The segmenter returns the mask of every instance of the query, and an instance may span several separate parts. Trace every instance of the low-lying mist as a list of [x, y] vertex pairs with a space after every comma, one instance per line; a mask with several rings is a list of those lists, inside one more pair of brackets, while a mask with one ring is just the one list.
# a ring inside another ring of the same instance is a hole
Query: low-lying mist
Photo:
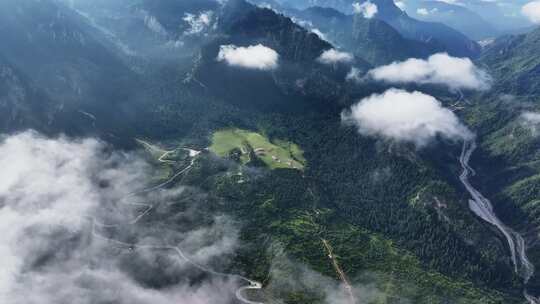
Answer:
[[239, 282], [235, 277], [209, 274], [204, 267], [225, 267], [228, 257], [237, 247], [237, 229], [228, 217], [204, 213], [204, 194], [195, 189], [182, 187], [142, 192], [150, 184], [151, 168], [140, 155], [133, 153], [111, 152], [107, 145], [95, 139], [74, 140], [66, 138], [49, 139], [33, 132], [27, 132], [0, 139], [0, 182], [0, 253], [2, 260], [0, 270], [0, 302], [5, 304], [32, 303], [191, 303], [230, 303]]

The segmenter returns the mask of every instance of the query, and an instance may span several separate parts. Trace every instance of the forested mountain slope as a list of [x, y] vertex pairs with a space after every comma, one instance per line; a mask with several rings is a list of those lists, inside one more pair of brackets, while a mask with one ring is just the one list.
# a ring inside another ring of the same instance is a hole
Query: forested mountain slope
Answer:
[[[521, 303], [524, 283], [515, 272], [505, 239], [469, 210], [469, 195], [459, 181], [461, 143], [441, 136], [421, 149], [413, 144], [359, 133], [357, 127], [343, 123], [342, 114], [359, 100], [390, 88], [384, 83], [349, 81], [346, 76], [355, 68], [361, 77], [375, 65], [414, 56], [424, 57], [440, 49], [430, 47], [438, 44], [456, 54], [475, 56], [477, 46], [461, 34], [438, 25], [427, 25], [394, 10], [394, 2], [374, 1], [381, 6], [381, 19], [346, 16], [335, 11], [315, 8], [298, 13], [309, 18], [347, 44], [354, 56], [343, 55], [340, 48], [278, 12], [242, 1], [156, 0], [131, 4], [126, 1], [60, 4], [55, 1], [10, 0], [0, 3], [0, 34], [7, 39], [0, 49], [0, 103], [4, 132], [30, 127], [47, 133], [52, 116], [55, 131], [81, 136], [98, 136], [123, 148], [144, 146], [157, 170], [156, 183], [202, 197], [196, 208], [174, 199], [155, 210], [143, 211], [139, 219], [154, 228], [171, 222], [184, 223], [190, 210], [207, 219], [227, 215], [238, 221], [240, 247], [221, 265], [207, 265], [228, 273], [237, 273], [262, 283], [262, 290], [254, 287], [245, 294], [255, 301], [293, 303], [331, 303], [335, 297], [315, 282], [319, 278], [329, 286], [344, 284], [343, 271], [366, 303]], [[479, 134], [485, 159], [496, 156], [489, 144], [497, 126], [511, 120], [510, 115], [491, 120], [499, 104], [477, 102], [457, 114], [465, 116]], [[417, 84], [405, 88], [421, 90], [440, 99], [440, 107], [457, 108], [474, 95], [467, 91], [465, 97], [442, 86]], [[127, 274], [130, 279], [144, 281], [147, 288], [162, 293], [173, 279], [166, 273], [153, 281], [137, 272]], [[489, 50], [481, 60], [496, 72], [499, 62]], [[212, 275], [199, 273], [195, 272], [195, 284]], [[432, 41], [437, 37], [450, 38], [442, 44]], [[252, 61], [249, 54], [265, 60]], [[157, 261], [152, 272], [160, 273]], [[100, 186], [107, 187], [108, 181], [99, 181]], [[322, 55], [331, 50], [330, 60]], [[511, 54], [525, 54], [517, 48]], [[396, 51], [384, 53], [385, 47]]]
[[[353, 129], [344, 129], [335, 115], [353, 100], [347, 98], [324, 107], [307, 108], [312, 113], [305, 116], [296, 111], [292, 114], [277, 110], [273, 102], [267, 110], [264, 105], [277, 99], [265, 99], [265, 94], [258, 94], [263, 87], [266, 91], [273, 81], [269, 74], [279, 74], [283, 71], [265, 72], [229, 68], [213, 59], [218, 55], [218, 46], [232, 43], [242, 45], [262, 43], [278, 50], [284, 59], [279, 69], [286, 69], [298, 65], [304, 68], [313, 66], [312, 61], [330, 45], [269, 10], [249, 8], [244, 4], [236, 2], [243, 17], [231, 19], [236, 21], [227, 26], [226, 36], [212, 47], [203, 50], [203, 60], [198, 61], [193, 85], [198, 87], [197, 81], [208, 87], [211, 95], [217, 84], [207, 85], [208, 77], [217, 77], [218, 73], [202, 73], [206, 68], [219, 69], [238, 83], [252, 83], [228, 94], [216, 94], [215, 98], [223, 97], [234, 105], [241, 107], [237, 113], [229, 113], [229, 120], [222, 119], [216, 124], [216, 128], [231, 126], [252, 130], [276, 139], [286, 139], [296, 143], [304, 150], [308, 165], [304, 174], [309, 182], [303, 192], [301, 187], [294, 190], [284, 186], [272, 186], [265, 196], [254, 200], [252, 190], [237, 192], [226, 186], [221, 187], [222, 195], [246, 202], [246, 210], [257, 208], [269, 209], [254, 219], [259, 223], [268, 221], [268, 228], [261, 227], [266, 237], [285, 235], [291, 231], [296, 237], [285, 241], [286, 250], [291, 250], [297, 258], [304, 259], [311, 242], [315, 247], [320, 240], [304, 237], [302, 226], [295, 228], [299, 216], [311, 208], [311, 199], [316, 199], [318, 208], [326, 208], [353, 227], [382, 235], [419, 258], [420, 263], [451, 277], [457, 277], [497, 289], [518, 284], [508, 259], [504, 257], [504, 244], [495, 238], [485, 238], [491, 231], [472, 216], [457, 182], [432, 163], [440, 160], [416, 157], [413, 147], [399, 146], [367, 138], [358, 138]], [[446, 286], [442, 277], [438, 284], [446, 290], [438, 295], [439, 299], [460, 298], [458, 290], [466, 287]], [[418, 302], [425, 302], [434, 290], [432, 283], [427, 283], [422, 292], [409, 294]], [[181, 105], [170, 104], [166, 114], [172, 121], [180, 120], [182, 113], [171, 109]], [[300, 175], [284, 173], [290, 184], [304, 183]], [[398, 274], [395, 292], [396, 297], [407, 279]], [[279, 169], [271, 177], [277, 184], [281, 179]], [[273, 184], [266, 180], [256, 184], [256, 189]], [[320, 228], [336, 225], [334, 217]], [[306, 205], [301, 204], [295, 209], [291, 203], [306, 200]], [[439, 209], [437, 201], [443, 201], [448, 210]], [[246, 101], [258, 102], [255, 112]], [[467, 292], [465, 298], [471, 301], [477, 297]], [[479, 301], [500, 301], [495, 298], [483, 298]], [[301, 51], [292, 52], [297, 44], [302, 45]], [[511, 302], [520, 292], [505, 299]], [[448, 151], [459, 154], [459, 147]], [[235, 14], [229, 5], [228, 16]], [[285, 210], [292, 211], [291, 215], [282, 215]], [[309, 260], [317, 266], [320, 259]], [[250, 24], [249, 30], [238, 24]], [[317, 51], [312, 51], [314, 45], [321, 45]], [[256, 238], [252, 231], [246, 238]], [[329, 93], [324, 87], [318, 87], [322, 92]], [[390, 209], [394, 211], [390, 217], [386, 212]], [[342, 244], [344, 251], [350, 245]], [[242, 99], [229, 96], [250, 97]], [[413, 271], [407, 266], [403, 271]], [[309, 211], [305, 216], [313, 217]], [[218, 184], [227, 182], [219, 179]], [[259, 81], [264, 85], [254, 85]], [[352, 257], [351, 263], [358, 258]]]
[[492, 74], [497, 78], [496, 87], [502, 91], [521, 96], [529, 96], [533, 97], [538, 95], [540, 91], [539, 82], [540, 84], [540, 59], [532, 54], [537, 54], [540, 50], [540, 29], [536, 29], [528, 34], [513, 36], [505, 36], [498, 39], [485, 51], [480, 59], [480, 62], [490, 67]]
[[[494, 201], [496, 210], [502, 215], [503, 220], [526, 235], [531, 246], [528, 251], [534, 264], [538, 266], [539, 258], [536, 232], [538, 228], [537, 215], [539, 211], [537, 202], [538, 194], [537, 190], [539, 170], [538, 165], [538, 150], [540, 142], [538, 135], [539, 92], [537, 72], [539, 65], [536, 54], [540, 48], [539, 31], [535, 30], [529, 34], [503, 37], [497, 40], [480, 58], [480, 62], [490, 69], [494, 85], [492, 92], [474, 99], [475, 105], [466, 111], [468, 118], [479, 132], [481, 141], [482, 156], [478, 157], [480, 177], [476, 180], [481, 183]], [[537, 289], [540, 285], [538, 278], [534, 277], [531, 282]]]
[[[3, 40], [0, 55], [21, 75], [17, 79], [27, 87], [33, 87], [43, 95], [43, 101], [39, 101], [31, 93], [21, 97], [18, 103], [47, 118], [46, 124], [55, 125], [58, 130], [79, 132], [83, 130], [92, 131], [95, 117], [101, 117], [97, 123], [102, 130], [114, 128], [119, 132], [125, 132], [127, 127], [114, 124], [121, 118], [128, 125], [133, 122], [135, 109], [140, 102], [132, 89], [140, 86], [140, 76], [122, 61], [120, 50], [109, 46], [107, 38], [88, 25], [74, 12], [51, 1], [43, 1], [37, 2], [32, 0], [14, 1], [9, 0], [0, 3], [0, 34]], [[47, 108], [43, 114], [41, 103], [51, 100], [56, 106]], [[88, 122], [84, 126], [81, 121]]]
[[[234, 0], [226, 4], [222, 12], [224, 16], [218, 26], [224, 32], [222, 36], [202, 48], [201, 55], [193, 75], [205, 85], [213, 89], [218, 96], [247, 107], [255, 107], [261, 110], [301, 110], [324, 107], [329, 108], [335, 107], [330, 100], [339, 99], [342, 95], [343, 80], [348, 72], [347, 67], [331, 67], [317, 62], [317, 58], [325, 51], [332, 49], [332, 45], [294, 23], [289, 18], [279, 15], [268, 9], [258, 9], [241, 1]], [[227, 66], [225, 63], [216, 61], [222, 45], [230, 45], [245, 47], [259, 44], [274, 50], [279, 54], [279, 67], [273, 71], [250, 71]], [[357, 58], [353, 63], [364, 70], [368, 66], [362, 59]], [[251, 86], [244, 86], [247, 81]]]

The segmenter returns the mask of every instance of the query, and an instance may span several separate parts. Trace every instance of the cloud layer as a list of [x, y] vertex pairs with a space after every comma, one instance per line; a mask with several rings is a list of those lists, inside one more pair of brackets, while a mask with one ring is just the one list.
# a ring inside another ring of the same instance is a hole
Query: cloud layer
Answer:
[[444, 52], [430, 56], [427, 60], [417, 59], [411, 59], [401, 62], [395, 62], [384, 66], [378, 67], [368, 72], [368, 75], [374, 80], [392, 83], [411, 83], [444, 85], [452, 89], [486, 90], [490, 88], [490, 76], [484, 71], [475, 66], [471, 60], [467, 58], [458, 58], [450, 56]]
[[419, 92], [411, 92], [395, 89], [391, 89], [381, 94], [375, 94], [362, 100], [351, 107], [350, 111], [342, 113], [342, 120], [346, 123], [357, 126], [360, 134], [371, 136], [380, 136], [394, 140], [414, 143], [418, 147], [423, 147], [438, 136], [453, 140], [460, 139], [470, 139], [472, 134], [459, 120], [453, 112], [443, 107], [439, 101], [433, 97]]
[[[209, 222], [196, 217], [202, 204], [193, 202], [193, 197], [181, 189], [132, 194], [146, 186], [149, 180], [149, 166], [134, 154], [110, 153], [102, 143], [92, 139], [72, 141], [64, 138], [48, 139], [31, 132], [17, 135], [0, 139], [1, 166], [0, 181], [0, 256], [0, 302], [6, 304], [51, 304], [62, 303], [99, 304], [103, 303], [136, 304], [152, 303], [165, 304], [229, 303], [234, 297], [237, 282], [231, 278], [206, 275], [171, 249], [158, 249], [165, 244], [179, 247], [198, 264], [207, 265], [213, 262], [220, 264], [216, 259], [234, 250], [236, 235], [228, 220], [222, 217], [215, 218], [212, 224], [197, 227], [185, 226], [184, 222], [195, 223]], [[131, 224], [132, 219], [143, 211], [141, 202], [153, 202], [160, 220], [151, 225]], [[197, 205], [197, 210], [177, 206], [180, 196], [189, 205]], [[126, 198], [135, 203], [130, 206], [119, 203]], [[98, 223], [119, 223], [108, 229]]]
[[533, 1], [524, 5], [521, 10], [522, 14], [528, 18], [531, 22], [539, 24], [540, 22], [540, 1]]
[[228, 65], [250, 69], [263, 70], [272, 70], [278, 67], [279, 54], [272, 49], [259, 44], [259, 45], [244, 47], [240, 47], [233, 45], [221, 45], [217, 60], [226, 62]]
[[353, 61], [354, 58], [352, 54], [346, 52], [342, 52], [335, 49], [331, 49], [323, 52], [321, 55], [317, 60], [322, 63], [326, 64], [349, 63]]

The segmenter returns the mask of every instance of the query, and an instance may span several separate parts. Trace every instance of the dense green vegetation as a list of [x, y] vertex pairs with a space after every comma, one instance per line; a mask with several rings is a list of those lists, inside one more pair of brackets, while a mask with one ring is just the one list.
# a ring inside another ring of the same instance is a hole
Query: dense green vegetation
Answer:
[[[523, 233], [531, 245], [527, 250], [530, 259], [536, 266], [540, 261], [540, 249], [536, 244], [537, 237], [530, 232], [538, 229], [538, 216], [540, 209], [537, 201], [538, 195], [538, 177], [540, 173], [540, 167], [538, 163], [540, 139], [537, 134], [537, 122], [526, 118], [523, 113], [538, 113], [538, 102], [540, 98], [538, 71], [540, 64], [537, 56], [531, 56], [540, 50], [540, 31], [536, 29], [527, 34], [501, 37], [486, 49], [479, 61], [493, 75], [493, 88], [491, 92], [475, 97], [474, 104], [466, 109], [465, 116], [478, 133], [481, 150], [475, 160], [479, 175], [473, 182], [483, 187], [484, 193], [489, 193], [497, 212], [503, 221]], [[540, 290], [540, 279], [536, 275], [529, 284], [531, 289]]]
[[[489, 197], [492, 201], [497, 212], [505, 223], [524, 233], [532, 244], [527, 250], [529, 256], [534, 264], [540, 263], [540, 254], [538, 246], [533, 241], [536, 237], [527, 232], [538, 227], [538, 216], [540, 209], [537, 200], [539, 194], [537, 190], [540, 167], [538, 160], [538, 149], [540, 142], [540, 138], [536, 135], [535, 124], [526, 120], [523, 113], [536, 111], [531, 102], [538, 97], [530, 96], [512, 97], [508, 96], [500, 97], [484, 97], [480, 100], [491, 100], [488, 104], [484, 101], [477, 101], [466, 113], [469, 121], [474, 125], [481, 135], [478, 140], [480, 144], [480, 150], [474, 160], [478, 175], [474, 180], [475, 184], [480, 185], [485, 193], [489, 193]], [[539, 289], [540, 282], [535, 275], [530, 283], [531, 288]]]
[[[490, 226], [474, 216], [467, 207], [469, 197], [458, 180], [460, 144], [441, 140], [421, 151], [410, 145], [359, 135], [355, 128], [341, 124], [340, 112], [367, 94], [385, 89], [381, 84], [355, 85], [344, 81], [350, 66], [324, 65], [316, 60], [323, 51], [335, 47], [284, 16], [267, 9], [260, 9], [240, 0], [230, 0], [214, 14], [219, 23], [198, 44], [189, 39], [182, 58], [156, 65], [150, 60], [128, 65], [126, 58], [99, 45], [108, 38], [88, 34], [89, 26], [67, 18], [59, 29], [81, 29], [75, 37], [87, 37], [101, 55], [90, 57], [75, 39], [70, 44], [71, 56], [53, 58], [77, 71], [88, 67], [82, 63], [92, 62], [97, 75], [106, 74], [109, 68], [116, 71], [103, 79], [94, 75], [74, 75], [93, 80], [87, 86], [45, 93], [33, 87], [33, 79], [26, 82], [22, 74], [35, 76], [30, 69], [20, 72], [2, 57], [0, 78], [10, 85], [0, 84], [0, 97], [29, 96], [28, 100], [11, 99], [0, 105], [18, 115], [3, 114], [6, 129], [22, 126], [41, 126], [33, 120], [76, 134], [95, 135], [125, 147], [143, 147], [157, 169], [153, 182], [164, 182], [188, 166], [192, 160], [183, 146], [205, 151], [194, 162], [194, 166], [173, 185], [187, 185], [185, 192], [202, 198], [195, 205], [181, 197], [144, 219], [145, 224], [180, 229], [192, 223], [181, 216], [187, 209], [197, 215], [192, 222], [215, 222], [215, 214], [226, 214], [238, 222], [242, 244], [237, 255], [224, 257], [233, 264], [210, 265], [218, 269], [226, 267], [263, 282], [266, 288], [252, 297], [293, 304], [322, 303], [326, 294], [322, 282], [335, 285], [340, 281], [323, 245], [323, 238], [333, 247], [337, 260], [354, 285], [376, 291], [366, 303], [521, 303], [524, 282], [514, 273], [504, 239]], [[538, 109], [538, 58], [531, 56], [538, 49], [538, 31], [530, 35], [508, 38], [486, 51], [480, 62], [489, 67], [497, 82], [493, 93], [467, 97], [459, 114], [477, 134], [480, 147], [472, 162], [479, 174], [473, 180], [492, 201], [504, 222], [526, 233], [527, 241], [536, 241], [540, 203], [538, 149], [540, 141], [531, 127], [524, 125], [520, 113]], [[439, 41], [412, 41], [423, 33], [438, 34], [448, 28], [437, 26], [414, 32], [425, 24], [409, 19], [387, 2], [391, 11], [381, 11], [387, 21], [347, 17], [330, 10], [309, 10], [302, 13], [328, 25], [349, 27], [353, 36], [342, 37], [354, 52], [377, 64], [445, 48]], [[215, 59], [222, 44], [250, 45], [263, 44], [280, 53], [280, 68], [271, 72], [231, 67]], [[168, 32], [165, 39], [177, 39], [189, 24], [177, 20], [186, 12], [195, 13], [218, 7], [213, 1], [190, 0], [174, 6], [174, 1], [162, 6], [156, 1], [142, 1], [137, 8], [150, 11]], [[34, 103], [43, 94], [69, 99], [80, 92], [86, 97], [43, 114]], [[477, 45], [452, 31], [447, 39], [460, 42], [458, 52], [476, 54]], [[455, 98], [437, 88], [421, 88], [443, 101]], [[540, 266], [540, 248], [536, 244], [528, 249], [532, 261]], [[57, 52], [57, 44], [43, 45], [44, 54]], [[371, 65], [356, 57], [354, 66], [366, 69]], [[322, 280], [317, 284], [300, 275], [307, 272]], [[8, 38], [17, 40], [22, 30], [15, 28]], [[32, 50], [34, 45], [11, 49], [10, 58], [20, 49]], [[52, 78], [62, 79], [71, 74], [63, 71]], [[540, 278], [533, 278], [531, 285], [540, 287]], [[521, 96], [497, 96], [501, 91]], [[148, 25], [127, 23], [131, 29]], [[10, 91], [19, 80], [21, 90]], [[345, 31], [334, 31], [336, 39]]]
[[480, 59], [481, 63], [489, 67], [491, 74], [496, 78], [495, 85], [495, 90], [503, 94], [514, 94], [520, 97], [530, 97], [537, 96], [540, 91], [540, 80], [538, 70], [540, 63], [538, 56], [531, 56], [540, 52], [540, 29], [536, 29], [529, 33], [516, 36], [505, 36], [497, 39], [484, 53]]
[[[469, 211], [466, 196], [457, 179], [459, 165], [456, 159], [461, 147], [443, 143], [419, 154], [414, 147], [359, 136], [353, 128], [343, 127], [339, 120], [339, 110], [356, 97], [345, 95], [330, 82], [313, 90], [306, 90], [318, 98], [306, 98], [285, 85], [287, 78], [277, 73], [271, 76], [257, 72], [229, 71], [215, 62], [216, 46], [210, 44], [195, 74], [197, 79], [211, 88], [219, 85], [223, 88], [211, 92], [184, 85], [167, 99], [171, 101], [156, 109], [151, 124], [160, 133], [164, 124], [168, 140], [195, 145], [200, 148], [209, 147], [218, 155], [236, 162], [222, 162], [209, 155], [197, 162], [194, 170], [182, 181], [202, 188], [219, 202], [215, 208], [223, 208], [242, 222], [242, 239], [246, 246], [236, 259], [235, 269], [240, 269], [268, 284], [267, 297], [276, 296], [269, 279], [279, 256], [275, 248], [282, 248], [282, 254], [295, 261], [333, 278], [337, 277], [321, 243], [322, 236], [332, 244], [340, 258], [340, 264], [356, 283], [360, 284], [367, 274], [375, 273], [378, 288], [384, 290], [389, 304], [401, 295], [416, 303], [444, 303], [450, 301], [469, 303], [518, 303], [521, 297], [521, 282], [515, 275], [503, 241]], [[305, 165], [303, 172], [287, 169], [267, 170], [257, 162], [248, 162], [241, 150], [242, 146], [256, 149], [257, 144], [246, 142], [246, 134], [265, 134], [256, 141], [284, 148], [278, 141], [295, 143], [304, 151]], [[286, 60], [304, 64], [306, 56], [317, 56], [317, 52], [302, 51], [299, 55], [291, 51], [306, 37], [289, 40], [288, 36], [272, 36], [272, 47], [284, 50]], [[263, 23], [240, 37], [238, 41], [265, 41], [273, 31]], [[322, 295], [312, 292], [294, 290], [287, 293], [288, 303], [311, 303]], [[247, 14], [242, 27], [257, 23], [256, 19], [273, 20], [269, 11]], [[328, 92], [338, 95], [328, 100], [339, 100], [330, 104], [318, 103], [328, 97]], [[291, 26], [277, 18], [283, 32]], [[254, 84], [252, 88], [238, 85], [248, 81]], [[240, 137], [230, 130], [243, 130]], [[162, 132], [154, 138], [164, 139]], [[307, 71], [314, 67], [306, 64]]]
[[[235, 210], [236, 217], [244, 220], [243, 239], [253, 250], [239, 256], [240, 269], [252, 269], [254, 275], [264, 281], [276, 256], [268, 252], [276, 242], [284, 246], [288, 256], [332, 277], [337, 277], [321, 246], [321, 237], [326, 237], [343, 257], [352, 255], [341, 262], [343, 268], [354, 278], [358, 277], [359, 281], [364, 273], [376, 272], [382, 284], [389, 273], [394, 273], [396, 284], [387, 294], [397, 296], [401, 290], [409, 290], [406, 296], [428, 304], [430, 299], [465, 298], [465, 302], [482, 297], [482, 289], [514, 287], [518, 291], [518, 284], [504, 250], [504, 243], [494, 238], [485, 238], [492, 233], [471, 216], [464, 198], [434, 170], [428, 169], [430, 165], [416, 156], [412, 147], [401, 146], [359, 137], [354, 130], [341, 127], [335, 118], [324, 117], [299, 119], [286, 114], [238, 116], [228, 112], [232, 120], [218, 122], [214, 131], [207, 130], [208, 142], [200, 142], [198, 147], [206, 147], [218, 134], [218, 141], [222, 139], [221, 156], [235, 160], [234, 154], [229, 153], [249, 134], [266, 134], [266, 138], [257, 136], [266, 143], [278, 143], [277, 139], [298, 143], [302, 147], [308, 165], [305, 169], [305, 177], [286, 169], [268, 171], [253, 164], [243, 167], [225, 165], [210, 157], [196, 164], [197, 169], [183, 181], [202, 187], [228, 203], [226, 210]], [[235, 135], [227, 125], [238, 125], [258, 132], [242, 131]], [[383, 240], [373, 247], [365, 245], [363, 240], [374, 238]], [[380, 262], [370, 261], [374, 251], [383, 251]], [[511, 303], [514, 299], [498, 300], [494, 294], [491, 299], [492, 303]], [[403, 284], [409, 284], [413, 277], [407, 273], [415, 273], [414, 288], [407, 289]], [[182, 142], [199, 142], [200, 136], [192, 139], [184, 138]], [[347, 235], [336, 241], [332, 235], [341, 233]], [[210, 150], [221, 151], [215, 147]]]
[[[203, 187], [213, 197], [208, 208], [222, 210], [243, 219], [241, 237], [247, 246], [242, 248], [231, 269], [243, 269], [247, 275], [258, 279], [268, 286], [264, 293], [252, 293], [253, 297], [268, 300], [275, 298], [285, 299], [286, 303], [322, 303], [324, 295], [317, 285], [304, 278], [306, 282], [300, 286], [285, 284], [287, 280], [298, 275], [298, 267], [307, 267], [337, 281], [339, 277], [336, 273], [322, 243], [323, 238], [331, 244], [344, 271], [361, 290], [374, 290], [367, 303], [395, 303], [404, 300], [420, 303], [444, 303], [449, 300], [455, 303], [513, 303], [514, 299], [476, 287], [468, 281], [433, 271], [410, 251], [404, 249], [397, 243], [372, 230], [363, 228], [326, 204], [323, 196], [314, 180], [290, 169], [280, 169], [259, 171], [216, 159], [207, 154], [198, 160], [194, 169], [183, 179], [184, 183]], [[423, 201], [424, 194], [420, 194], [410, 202], [415, 205]]]

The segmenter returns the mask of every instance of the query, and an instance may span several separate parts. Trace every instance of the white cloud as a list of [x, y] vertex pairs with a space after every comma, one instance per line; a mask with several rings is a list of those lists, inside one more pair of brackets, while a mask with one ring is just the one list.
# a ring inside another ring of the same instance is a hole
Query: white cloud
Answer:
[[458, 1], [454, 0], [436, 0], [437, 2], [441, 2], [453, 5], [456, 5], [465, 6], [464, 4]]
[[526, 112], [521, 115], [521, 122], [524, 127], [527, 128], [532, 132], [533, 136], [537, 136], [538, 132], [540, 128], [540, 113], [534, 112]]
[[190, 27], [183, 33], [186, 35], [191, 35], [198, 34], [202, 32], [210, 26], [212, 19], [213, 15], [213, 11], [205, 11], [207, 12], [202, 12], [198, 15], [190, 14], [191, 13], [186, 13], [183, 19]]
[[394, 3], [397, 7], [403, 11], [407, 10], [406, 9], [406, 3], [403, 1], [394, 1]]
[[328, 41], [328, 39], [326, 35], [318, 29], [316, 28], [314, 28], [310, 31], [313, 33], [317, 35], [321, 40]]
[[358, 3], [358, 2], [351, 4], [353, 5], [353, 9], [355, 13], [362, 14], [363, 16], [364, 17], [369, 19], [374, 17], [378, 12], [378, 8], [377, 5], [368, 0], [368, 1], [362, 3]]
[[468, 139], [472, 137], [471, 132], [463, 125], [452, 111], [443, 107], [439, 101], [433, 97], [419, 92], [411, 92], [395, 89], [391, 89], [381, 94], [377, 94], [364, 98], [358, 103], [352, 106], [350, 110], [342, 113], [342, 121], [357, 126], [360, 134], [371, 136], [381, 136], [394, 140], [414, 143], [418, 148], [426, 145], [438, 135], [452, 140], [461, 139]]
[[352, 62], [354, 58], [352, 54], [346, 52], [342, 52], [335, 49], [330, 49], [325, 51], [321, 54], [321, 56], [316, 60], [324, 64], [349, 63]]
[[417, 12], [418, 15], [426, 16], [429, 15], [429, 11], [425, 8], [418, 8], [416, 12]]
[[264, 2], [262, 3], [260, 3], [256, 5], [260, 8], [269, 9], [274, 11], [277, 12], [277, 11], [272, 5], [272, 4]]
[[[219, 263], [218, 256], [231, 253], [236, 234], [228, 221], [216, 219], [212, 225], [189, 229], [184, 222], [201, 223], [205, 221], [194, 216], [195, 212], [173, 210], [180, 194], [187, 205], [202, 206], [201, 200], [194, 202], [181, 190], [165, 190], [135, 194], [146, 186], [151, 178], [149, 166], [135, 154], [109, 152], [102, 142], [90, 139], [72, 141], [65, 138], [48, 139], [31, 132], [0, 138], [0, 230], [0, 304], [104, 303], [135, 304], [150, 303], [161, 304], [230, 303], [238, 281], [224, 277], [214, 277], [194, 286], [180, 280], [163, 288], [151, 288], [141, 282], [163, 282], [172, 278], [200, 277], [200, 272], [172, 250], [154, 250], [151, 245], [180, 244], [187, 254], [200, 264]], [[159, 225], [130, 224], [133, 218], [141, 213], [141, 202], [162, 203], [156, 212], [161, 212]], [[97, 229], [97, 222], [118, 224], [112, 229]], [[127, 198], [138, 204], [129, 206], [120, 202]], [[158, 229], [164, 224], [171, 229]], [[136, 245], [123, 245], [120, 240]]]
[[540, 124], [540, 113], [530, 112], [526, 112], [522, 114], [523, 119], [532, 124]]
[[219, 61], [225, 61], [228, 65], [251, 69], [264, 70], [269, 70], [276, 69], [278, 66], [279, 54], [272, 49], [259, 44], [259, 45], [244, 47], [240, 47], [232, 45], [225, 45], [221, 46], [217, 59]]
[[490, 77], [485, 71], [476, 67], [470, 59], [452, 57], [445, 53], [441, 53], [430, 56], [427, 60], [412, 58], [402, 62], [395, 62], [385, 66], [378, 67], [368, 72], [369, 76], [376, 80], [391, 83], [412, 83], [445, 85], [451, 89], [460, 89], [483, 90], [489, 89], [490, 85]]
[[296, 18], [297, 17], [292, 17], [291, 20], [295, 23], [305, 28], [313, 28], [314, 26], [312, 22], [310, 21], [305, 20]]
[[360, 82], [361, 80], [361, 70], [355, 67], [352, 67], [350, 71], [348, 73], [345, 80], [355, 82]]
[[536, 23], [540, 23], [540, 1], [533, 1], [524, 5], [521, 10], [522, 14], [528, 18], [531, 22]]
[[[439, 11], [438, 8], [434, 8], [430, 10], [426, 8], [418, 8], [416, 11], [417, 14], [421, 16], [427, 16], [432, 14], [436, 14]], [[447, 11], [450, 12], [452, 11]]]

